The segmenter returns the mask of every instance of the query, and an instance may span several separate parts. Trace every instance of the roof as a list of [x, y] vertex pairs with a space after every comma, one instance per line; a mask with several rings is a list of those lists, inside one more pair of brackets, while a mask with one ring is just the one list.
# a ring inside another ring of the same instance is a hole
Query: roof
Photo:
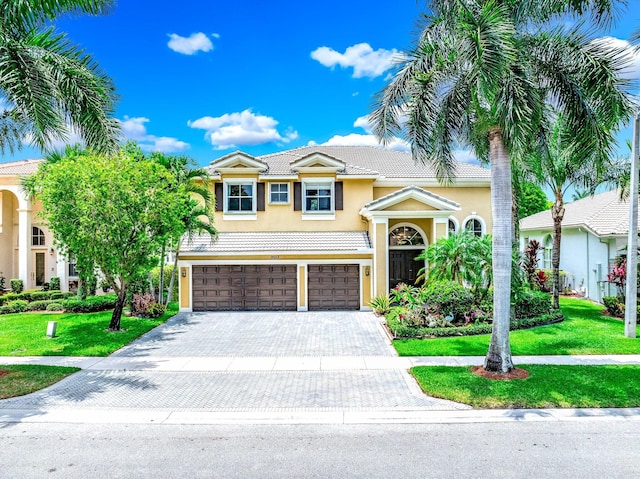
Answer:
[[[566, 204], [564, 217], [562, 223], [562, 227], [586, 227], [599, 236], [611, 236], [626, 235], [628, 231], [629, 200], [620, 200], [620, 190], [612, 190]], [[550, 209], [522, 219], [520, 223], [520, 231], [553, 229], [553, 221]]]
[[0, 163], [0, 175], [7, 175], [16, 176], [29, 175], [37, 172], [38, 166], [45, 160], [39, 159], [25, 159], [27, 160], [22, 160], [4, 163]]
[[[361, 146], [307, 146], [299, 148], [256, 157], [254, 158], [268, 165], [268, 170], [261, 175], [266, 176], [275, 176], [294, 175], [298, 174], [291, 168], [291, 164], [314, 153], [321, 153], [345, 163], [345, 169], [338, 174], [358, 176], [362, 175], [369, 176], [374, 175], [383, 178], [436, 178], [435, 169], [429, 165], [425, 165], [415, 161], [410, 153], [385, 149], [381, 147]], [[490, 171], [482, 166], [459, 162], [457, 164], [456, 177], [473, 179], [490, 180]], [[209, 172], [214, 174], [216, 166], [209, 166]]]
[[355, 232], [220, 232], [217, 240], [212, 241], [210, 234], [203, 234], [184, 241], [180, 249], [180, 253], [252, 253], [295, 252], [321, 252], [361, 251], [366, 252], [372, 248], [367, 232], [357, 231]]

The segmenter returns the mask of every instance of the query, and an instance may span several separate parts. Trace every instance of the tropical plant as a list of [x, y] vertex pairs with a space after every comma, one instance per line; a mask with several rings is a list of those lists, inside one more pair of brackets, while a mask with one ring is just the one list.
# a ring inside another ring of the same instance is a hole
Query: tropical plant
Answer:
[[70, 128], [84, 139], [87, 146], [102, 152], [110, 152], [116, 150], [119, 124], [112, 116], [114, 105], [114, 88], [111, 81], [99, 68], [91, 56], [49, 24], [58, 17], [67, 14], [81, 14], [97, 15], [106, 13], [113, 4], [113, 0], [61, 0], [55, 1], [22, 0], [0, 2], [0, 103], [5, 107], [0, 113], [0, 152], [20, 150], [25, 137], [45, 151], [55, 140], [67, 140]]
[[440, 181], [453, 181], [455, 170], [454, 150], [462, 146], [471, 147], [480, 159], [491, 163], [493, 223], [493, 252], [494, 318], [491, 341], [485, 362], [485, 369], [503, 373], [513, 369], [509, 339], [510, 299], [513, 231], [512, 210], [511, 161], [533, 150], [556, 115], [562, 115], [570, 135], [566, 145], [578, 158], [594, 153], [607, 157], [614, 141], [612, 134], [615, 125], [630, 114], [628, 99], [623, 90], [627, 83], [618, 76], [625, 63], [624, 52], [596, 41], [591, 34], [585, 33], [580, 22], [569, 30], [558, 21], [567, 13], [591, 15], [596, 22], [605, 23], [613, 18], [615, 4], [608, 2], [545, 0], [538, 2], [499, 2], [492, 0], [432, 0], [426, 3], [429, 12], [414, 48], [401, 59], [400, 69], [378, 97], [370, 119], [376, 135], [385, 142], [401, 134], [411, 145], [412, 153], [416, 160], [433, 164]]
[[391, 305], [391, 301], [388, 295], [383, 294], [372, 298], [369, 304], [375, 314], [379, 316], [384, 316], [389, 312]]
[[542, 245], [537, 240], [531, 239], [525, 247], [523, 262], [523, 268], [530, 288], [533, 289], [540, 286], [538, 273], [538, 258], [540, 253], [543, 249]]
[[474, 294], [481, 296], [490, 288], [492, 280], [491, 269], [492, 243], [490, 234], [480, 237], [468, 231], [464, 230], [458, 233], [454, 233], [445, 238], [441, 238], [430, 246], [418, 256], [415, 260], [426, 260], [429, 269], [421, 268], [418, 274], [418, 280], [421, 281], [428, 278], [429, 281], [455, 281], [462, 285], [469, 286]]

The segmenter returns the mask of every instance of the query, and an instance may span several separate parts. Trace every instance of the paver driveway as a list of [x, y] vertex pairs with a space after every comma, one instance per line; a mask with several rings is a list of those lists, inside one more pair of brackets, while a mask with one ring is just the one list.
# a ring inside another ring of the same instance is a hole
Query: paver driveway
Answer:
[[123, 349], [47, 389], [27, 396], [0, 401], [0, 420], [3, 410], [20, 409], [38, 414], [44, 410], [95, 411], [99, 414], [116, 411], [143, 411], [230, 413], [313, 411], [337, 411], [462, 409], [466, 406], [424, 396], [404, 369], [384, 365], [397, 359], [375, 315], [364, 312], [217, 312], [213, 313], [182, 313]]

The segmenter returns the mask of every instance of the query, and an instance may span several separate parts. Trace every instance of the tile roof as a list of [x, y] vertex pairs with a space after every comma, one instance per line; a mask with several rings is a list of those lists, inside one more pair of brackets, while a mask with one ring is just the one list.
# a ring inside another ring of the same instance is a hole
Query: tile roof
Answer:
[[305, 252], [325, 251], [330, 252], [368, 250], [372, 247], [366, 232], [359, 231], [357, 232], [220, 232], [217, 241], [211, 241], [210, 235], [204, 234], [196, 236], [190, 240], [185, 240], [180, 250], [180, 254], [201, 252], [214, 253], [240, 253]]
[[[359, 146], [308, 146], [257, 157], [256, 159], [269, 165], [269, 169], [262, 175], [268, 176], [297, 175], [290, 167], [291, 163], [315, 152], [319, 152], [340, 160], [346, 163], [346, 169], [338, 174], [355, 175], [377, 175], [384, 178], [435, 178], [435, 170], [432, 166], [421, 164], [415, 161], [410, 153], [390, 150], [381, 147]], [[486, 168], [476, 165], [459, 162], [457, 166], [457, 177], [475, 179], [490, 179], [490, 171]], [[209, 167], [211, 174], [215, 171], [214, 167]]]
[[[619, 190], [613, 190], [569, 203], [565, 205], [565, 212], [562, 224], [563, 227], [574, 227], [585, 226], [591, 230], [599, 236], [611, 236], [626, 235], [628, 231], [629, 200], [620, 201]], [[550, 209], [522, 219], [520, 223], [520, 230], [532, 230], [553, 229], [553, 222]]]
[[22, 160], [9, 162], [5, 163], [0, 163], [0, 175], [6, 175], [19, 176], [32, 174], [36, 172], [39, 165], [45, 160], [39, 159], [28, 159]]
[[446, 198], [414, 185], [410, 185], [400, 190], [396, 191], [372, 201], [363, 206], [366, 208], [370, 208], [386, 201], [395, 197], [399, 197], [406, 193], [413, 191], [417, 192], [435, 200], [449, 205], [455, 208], [459, 208], [460, 204]]

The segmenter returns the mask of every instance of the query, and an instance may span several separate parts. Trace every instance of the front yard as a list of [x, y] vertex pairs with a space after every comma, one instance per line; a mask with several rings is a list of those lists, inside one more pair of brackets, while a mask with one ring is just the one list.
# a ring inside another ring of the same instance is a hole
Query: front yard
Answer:
[[[604, 306], [586, 300], [561, 298], [561, 307], [566, 319], [560, 323], [510, 332], [512, 355], [569, 355], [592, 354], [640, 354], [640, 340], [623, 337], [624, 325], [621, 320], [603, 315]], [[485, 335], [424, 339], [393, 340], [393, 345], [400, 356], [486, 356], [490, 340], [490, 334]]]

